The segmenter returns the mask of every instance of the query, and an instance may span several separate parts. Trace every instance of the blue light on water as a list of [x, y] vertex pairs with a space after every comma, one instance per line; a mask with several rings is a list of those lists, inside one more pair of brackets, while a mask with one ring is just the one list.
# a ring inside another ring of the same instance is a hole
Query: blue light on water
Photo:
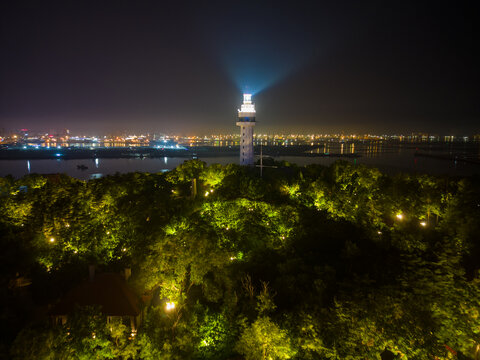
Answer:
[[63, 155], [63, 154], [60, 153], [56, 153], [55, 156], [59, 157]]

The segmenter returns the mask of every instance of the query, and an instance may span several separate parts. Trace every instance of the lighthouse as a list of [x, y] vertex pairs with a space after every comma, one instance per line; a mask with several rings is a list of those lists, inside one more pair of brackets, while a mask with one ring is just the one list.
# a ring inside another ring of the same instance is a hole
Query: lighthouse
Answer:
[[241, 132], [240, 143], [240, 165], [254, 165], [254, 157], [253, 134], [253, 129], [255, 125], [255, 115], [256, 113], [254, 104], [252, 102], [252, 94], [243, 94], [243, 103], [238, 111], [238, 120], [236, 125], [240, 127]]

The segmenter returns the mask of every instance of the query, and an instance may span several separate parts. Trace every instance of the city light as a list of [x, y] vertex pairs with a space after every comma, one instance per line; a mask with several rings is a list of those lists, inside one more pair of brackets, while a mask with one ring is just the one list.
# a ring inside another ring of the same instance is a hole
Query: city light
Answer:
[[171, 311], [171, 310], [175, 309], [175, 303], [173, 302], [167, 302], [166, 305], [166, 309], [167, 311]]
[[[89, 149], [94, 151], [99, 150], [129, 147], [149, 148], [162, 151], [167, 150], [185, 151], [191, 147], [206, 146], [224, 147], [229, 146], [238, 146], [241, 140], [239, 134], [221, 134], [180, 136], [176, 135], [162, 135], [150, 134], [144, 135], [128, 134], [121, 136], [98, 136], [70, 135], [63, 133], [52, 134], [42, 132], [17, 135], [19, 134], [10, 134], [0, 137], [0, 144], [12, 149], [16, 148], [25, 150], [50, 149], [67, 149], [78, 148]], [[270, 134], [253, 134], [254, 145], [277, 146], [305, 145], [312, 146], [324, 146], [331, 142], [343, 143], [348, 142], [348, 146], [344, 146], [344, 154], [358, 153], [355, 142], [364, 141], [423, 142], [443, 142], [447, 143], [456, 142], [479, 142], [480, 135], [454, 137], [435, 135], [424, 133], [415, 133], [408, 135], [364, 134], [339, 134], [331, 133], [303, 134], [274, 133]], [[255, 118], [255, 106], [252, 101], [252, 94], [244, 94], [244, 100], [238, 115], [253, 119]], [[51, 156], [67, 156], [68, 152], [57, 155], [53, 152]], [[327, 150], [323, 150], [324, 154], [331, 153]], [[100, 165], [94, 160], [96, 166]], [[371, 147], [372, 151], [377, 148]]]
[[424, 227], [428, 226], [426, 225], [428, 224], [424, 221], [420, 222], [420, 225]]
[[52, 237], [48, 240], [52, 243], [55, 242], [55, 238]]
[[404, 216], [403, 214], [397, 214], [396, 217], [398, 220], [403, 220]]

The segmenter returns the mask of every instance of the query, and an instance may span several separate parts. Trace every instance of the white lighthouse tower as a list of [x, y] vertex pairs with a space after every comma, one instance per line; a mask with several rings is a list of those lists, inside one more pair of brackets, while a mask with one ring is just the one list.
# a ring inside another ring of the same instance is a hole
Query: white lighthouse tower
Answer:
[[240, 146], [240, 165], [254, 165], [254, 157], [253, 134], [253, 128], [255, 125], [255, 116], [256, 114], [255, 107], [251, 100], [252, 94], [243, 94], [243, 103], [240, 110], [238, 110], [238, 120], [236, 125], [240, 127], [241, 131]]

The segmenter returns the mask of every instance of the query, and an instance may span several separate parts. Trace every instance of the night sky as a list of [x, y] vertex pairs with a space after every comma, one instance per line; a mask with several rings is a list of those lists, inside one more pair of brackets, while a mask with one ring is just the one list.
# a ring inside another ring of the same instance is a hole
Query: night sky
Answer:
[[423, 2], [419, 1], [330, 1], [249, 2], [159, 1], [31, 1], [13, 0], [0, 3], [0, 127], [9, 130], [24, 128], [49, 131], [66, 128], [86, 134], [136, 133], [199, 134], [237, 133], [235, 122], [243, 91], [253, 92], [257, 110], [257, 133], [292, 133], [331, 132], [388, 134], [418, 132], [466, 134], [480, 133], [480, 58], [476, 51], [480, 43], [478, 27], [479, 12], [471, 3], [452, 1]]

